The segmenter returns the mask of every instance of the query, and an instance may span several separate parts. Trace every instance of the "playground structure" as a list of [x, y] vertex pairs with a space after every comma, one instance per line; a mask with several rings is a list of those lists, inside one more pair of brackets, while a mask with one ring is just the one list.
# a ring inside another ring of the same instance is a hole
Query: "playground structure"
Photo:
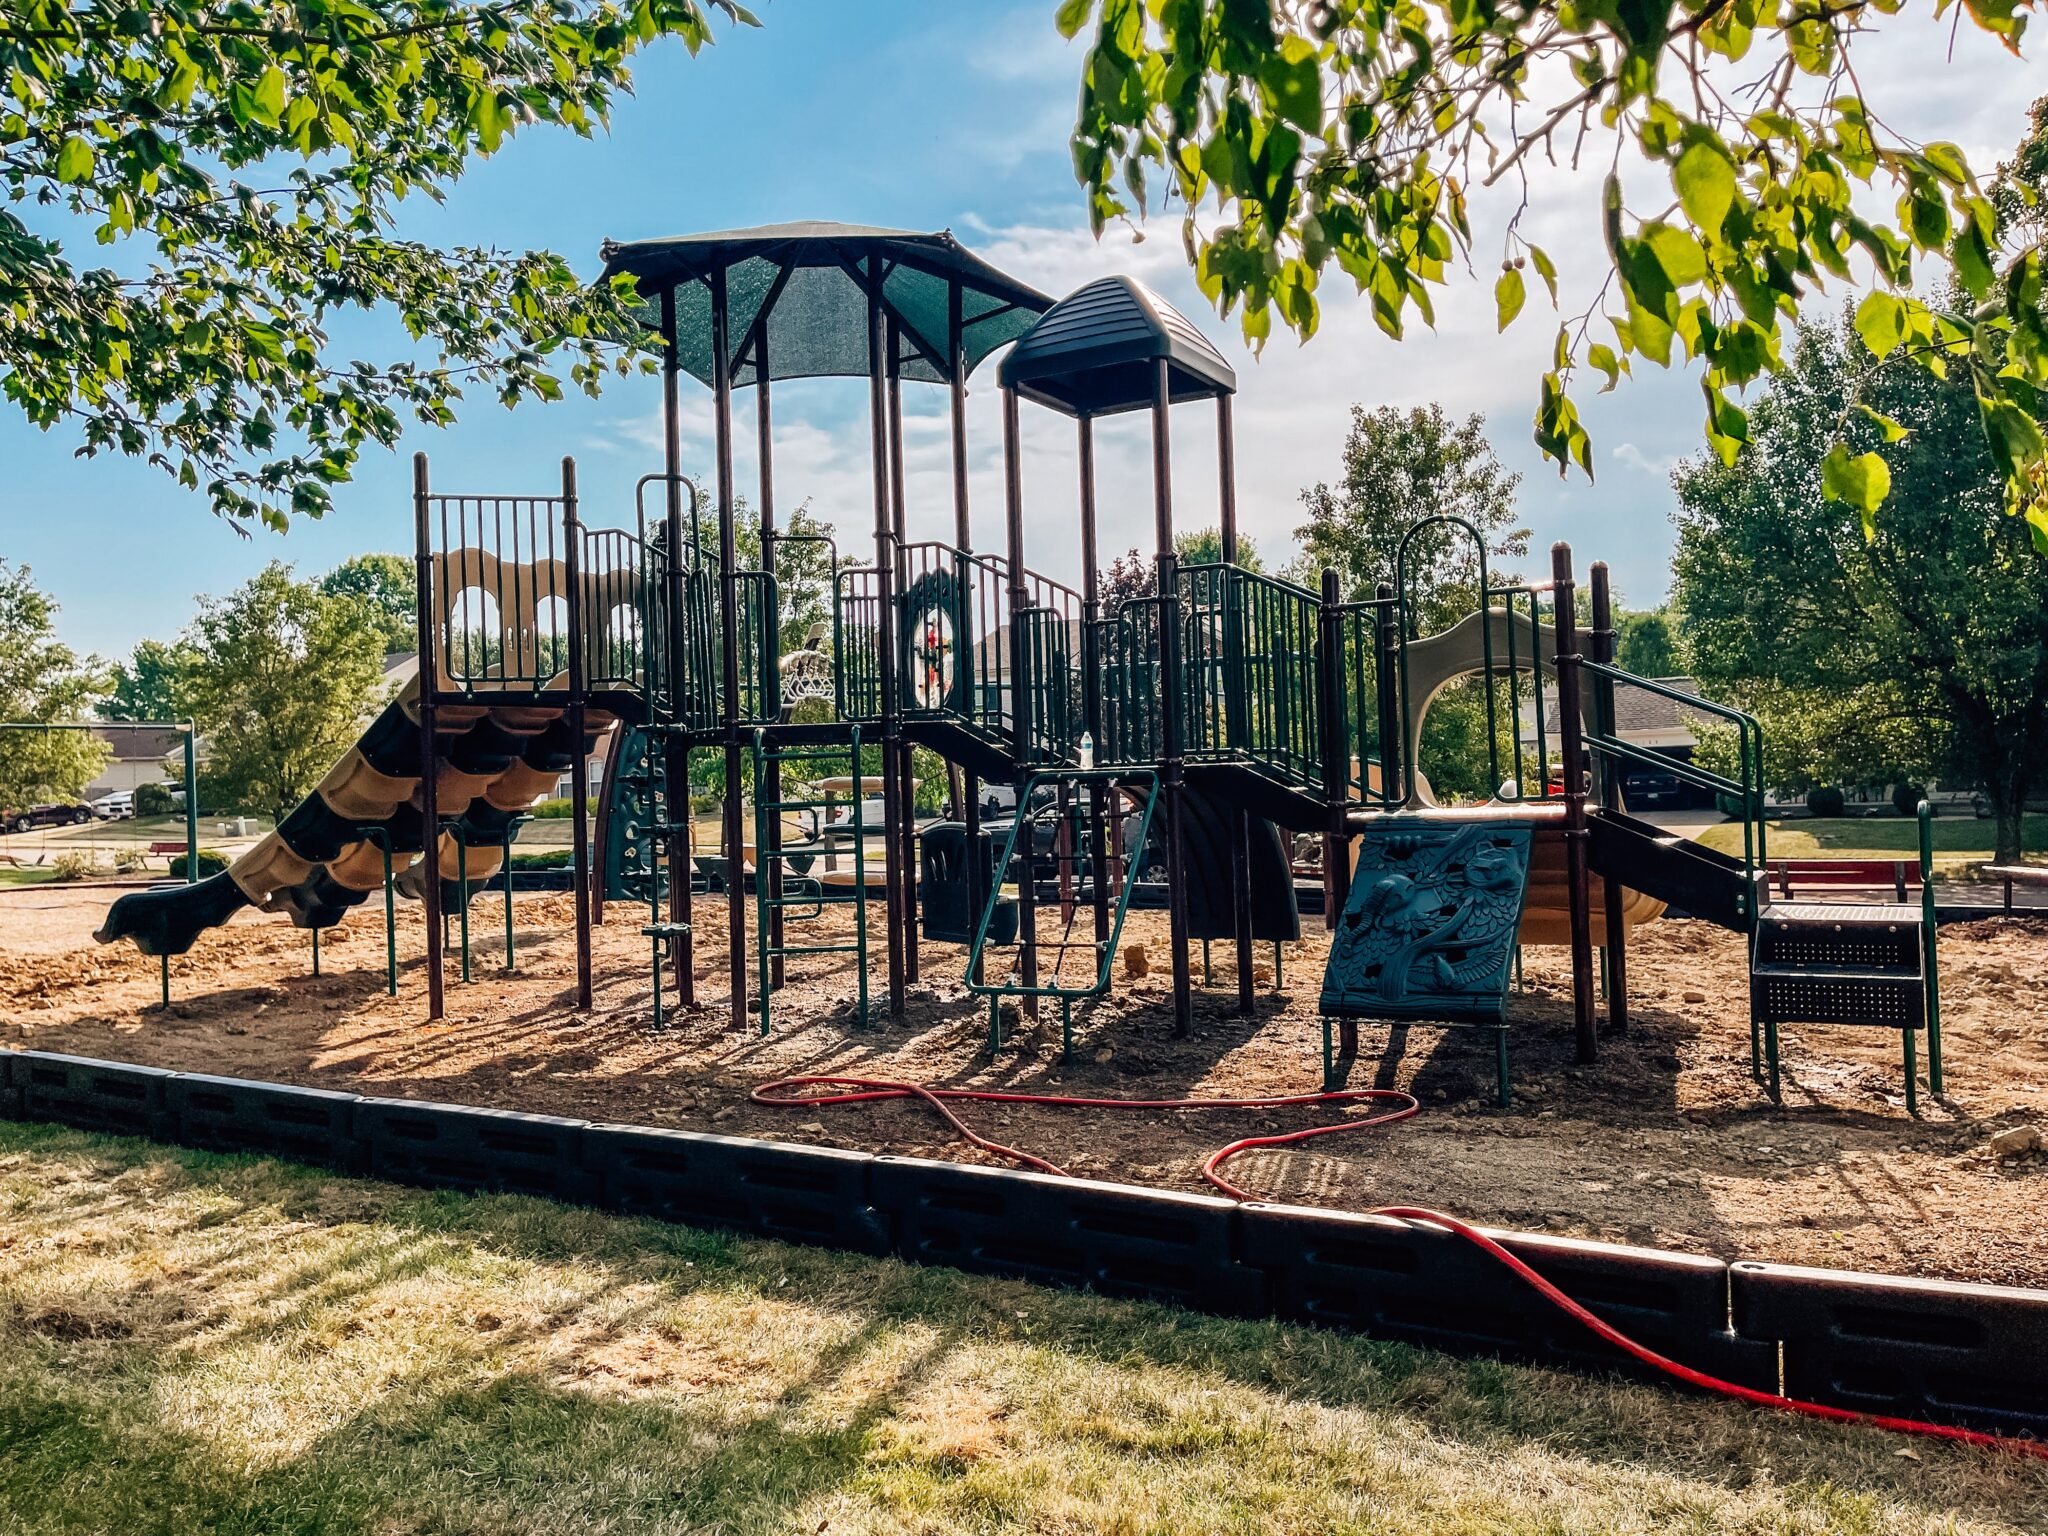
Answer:
[[[1000, 1044], [1005, 1007], [1072, 1009], [1109, 991], [1125, 915], [1141, 900], [1166, 907], [1173, 1030], [1193, 1027], [1192, 946], [1222, 941], [1235, 951], [1238, 1008], [1254, 1012], [1254, 945], [1300, 933], [1289, 835], [1319, 839], [1323, 919], [1334, 934], [1322, 995], [1325, 1082], [1334, 1083], [1364, 1021], [1473, 1025], [1493, 1031], [1501, 1102], [1509, 1096], [1507, 1017], [1517, 943], [1569, 945], [1578, 1059], [1597, 1057], [1602, 993], [1610, 1027], [1626, 1028], [1628, 929], [1674, 909], [1745, 935], [1751, 946], [1752, 1067], [1777, 1095], [1779, 1024], [1873, 1023], [1901, 1030], [1912, 1105], [1915, 1032], [1927, 1029], [1930, 1085], [1942, 1089], [1932, 901], [1839, 906], [1768, 900], [1760, 729], [1748, 715], [1683, 694], [1683, 706], [1733, 725], [1741, 746], [1733, 777], [1645, 752], [1616, 731], [1616, 690], [1674, 691], [1619, 669], [1605, 566], [1590, 568], [1590, 628], [1581, 632], [1571, 550], [1556, 545], [1545, 582], [1494, 582], [1477, 532], [1449, 517], [1410, 529], [1388, 583], [1347, 595], [1330, 571], [1313, 590], [1239, 564], [1230, 367], [1192, 324], [1131, 279], [1103, 278], [1055, 304], [941, 236], [812, 223], [607, 247], [606, 275], [633, 275], [663, 356], [665, 467], [644, 479], [632, 529], [586, 528], [569, 460], [557, 495], [478, 496], [437, 493], [419, 456], [415, 491], [420, 677], [275, 834], [212, 881], [121, 898], [100, 933], [168, 957], [244, 904], [282, 911], [317, 934], [382, 885], [421, 899], [427, 914], [429, 1016], [444, 1013], [443, 911], [500, 871], [517, 818], [568, 772], [578, 809], [590, 802], [590, 753], [612, 736], [593, 843], [584, 816], [573, 818], [577, 1005], [591, 1000], [591, 930], [607, 894], [645, 899], [658, 1024], [666, 970], [677, 1001], [697, 1004], [696, 909], [723, 898], [731, 1023], [766, 1028], [790, 957], [850, 952], [866, 1021], [871, 860], [878, 864], [887, 1013], [899, 1017], [921, 968], [920, 937], [968, 943], [967, 975]], [[846, 562], [828, 539], [830, 640], [786, 637], [773, 466], [772, 383], [831, 374], [868, 379], [873, 470], [874, 560]], [[1153, 586], [1110, 607], [1097, 583], [1095, 421], [1144, 411], [1152, 433]], [[1020, 434], [1025, 401], [1076, 422], [1080, 589], [1029, 567]], [[1492, 802], [1440, 807], [1416, 758], [1430, 700], [1460, 677], [1476, 678], [1485, 703]], [[952, 539], [908, 540], [901, 390], [906, 379], [950, 391]], [[1173, 408], [1212, 402], [1219, 450], [1220, 560], [1183, 566], [1174, 550]], [[1004, 553], [971, 543], [964, 396], [973, 368], [1004, 345]], [[1721, 797], [1745, 832], [1739, 859], [1684, 842], [1626, 813], [1621, 770], [1647, 763]], [[1425, 538], [1474, 542], [1477, 611], [1442, 632], [1422, 634], [1414, 558]], [[740, 566], [733, 463], [733, 393], [756, 391], [760, 567]], [[681, 373], [712, 389], [715, 470], [710, 504], [681, 470]], [[958, 822], [920, 831], [913, 816], [912, 747], [935, 751], [956, 778]], [[717, 848], [692, 847], [690, 765], [705, 751], [722, 761], [725, 790]], [[833, 905], [851, 910], [853, 941], [810, 944], [790, 931]], [[999, 840], [982, 822], [982, 783], [1014, 788], [1015, 812]], [[850, 830], [827, 827], [819, 779], [848, 776]], [[1499, 726], [1533, 705], [1534, 750], [1515, 729], [1504, 761]], [[880, 779], [881, 826], [863, 817], [867, 778]], [[753, 784], [752, 842], [740, 786]]]

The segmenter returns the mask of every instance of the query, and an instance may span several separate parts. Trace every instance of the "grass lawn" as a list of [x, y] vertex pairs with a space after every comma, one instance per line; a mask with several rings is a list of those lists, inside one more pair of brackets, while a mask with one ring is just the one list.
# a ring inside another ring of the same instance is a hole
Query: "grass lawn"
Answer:
[[42, 1128], [0, 1124], [0, 1531], [39, 1533], [338, 1533], [943, 1532], [1866, 1533], [2042, 1531], [2048, 1484], [2044, 1465], [1601, 1381], [1477, 1362], [1266, 1322], [1235, 1322], [497, 1197], [429, 1195], [257, 1160], [216, 1158]]
[[0, 865], [0, 887], [24, 886], [45, 883], [54, 878], [51, 868], [29, 866], [17, 867]]
[[[1771, 858], [1893, 859], [1918, 857], [1918, 822], [1914, 819], [1887, 817], [1864, 819], [1797, 818], [1768, 823], [1767, 846]], [[1934, 819], [1932, 829], [1936, 866], [1958, 872], [1966, 864], [1991, 861], [1994, 822], [1967, 816], [1943, 816]], [[1738, 823], [1726, 822], [1708, 828], [1697, 837], [1702, 844], [1739, 856], [1742, 851], [1742, 829]], [[2031, 855], [2048, 848], [2048, 815], [2034, 814], [2023, 817], [2022, 846]]]

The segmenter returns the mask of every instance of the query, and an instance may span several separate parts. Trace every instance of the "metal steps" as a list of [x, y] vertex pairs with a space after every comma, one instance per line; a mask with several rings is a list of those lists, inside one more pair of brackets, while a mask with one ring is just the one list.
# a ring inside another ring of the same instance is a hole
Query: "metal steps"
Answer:
[[1780, 1098], [1778, 1026], [1790, 1023], [1896, 1028], [1902, 1035], [1908, 1112], [1917, 1112], [1916, 1033], [1928, 1031], [1930, 1087], [1941, 1092], [1939, 1015], [1932, 975], [1930, 918], [1920, 907], [1887, 903], [1802, 903], [1767, 905], [1760, 914], [1753, 939], [1750, 978], [1753, 1071], [1765, 1072], [1771, 1097]]

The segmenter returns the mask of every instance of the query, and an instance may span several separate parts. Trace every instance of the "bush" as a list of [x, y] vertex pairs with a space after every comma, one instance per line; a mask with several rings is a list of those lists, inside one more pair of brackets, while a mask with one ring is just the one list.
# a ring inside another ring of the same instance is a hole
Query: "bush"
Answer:
[[538, 819], [569, 819], [573, 816], [570, 797], [554, 797], [537, 802], [526, 814]]
[[104, 873], [90, 852], [74, 851], [60, 854], [51, 865], [52, 879], [58, 881], [87, 880]]
[[563, 869], [569, 867], [572, 857], [572, 850], [555, 850], [535, 853], [515, 853], [511, 856], [510, 867], [515, 870], [536, 870]]
[[1899, 815], [1908, 819], [1917, 817], [1919, 803], [1927, 797], [1924, 787], [1908, 783], [1902, 783], [1894, 786], [1890, 800]]
[[137, 787], [133, 793], [134, 812], [137, 817], [154, 817], [174, 814], [179, 808], [170, 786], [158, 783], [145, 783]]
[[[204, 879], [227, 869], [230, 861], [224, 854], [212, 849], [202, 848], [197, 851], [198, 878]], [[169, 872], [173, 878], [188, 878], [186, 867], [186, 855], [181, 853], [170, 860]]]
[[1805, 798], [1805, 803], [1810, 813], [1817, 818], [1841, 818], [1845, 813], [1846, 799], [1842, 789], [1826, 786], [1820, 786], [1809, 790]]
[[139, 847], [124, 847], [114, 854], [114, 867], [117, 873], [132, 873], [147, 869], [147, 853]]

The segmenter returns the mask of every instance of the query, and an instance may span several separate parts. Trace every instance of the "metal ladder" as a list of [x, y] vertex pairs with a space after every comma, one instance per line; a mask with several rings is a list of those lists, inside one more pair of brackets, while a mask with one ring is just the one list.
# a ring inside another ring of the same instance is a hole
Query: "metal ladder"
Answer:
[[[1054, 769], [1033, 773], [1018, 790], [1016, 815], [999, 856], [973, 943], [966, 975], [969, 990], [990, 1000], [989, 1044], [992, 1051], [1002, 1044], [1001, 999], [1055, 998], [1061, 1003], [1063, 1055], [1072, 1055], [1072, 1003], [1106, 994], [1122, 928], [1132, 898], [1158, 798], [1158, 777], [1152, 769]], [[1015, 885], [1019, 910], [1018, 939], [1009, 966], [999, 973], [989, 962], [989, 934], [1006, 883]], [[1036, 925], [1040, 886], [1046, 884], [1060, 923], [1058, 939], [1049, 946], [1037, 942]], [[1143, 799], [1137, 829], [1128, 839], [1114, 836], [1107, 820], [1120, 816], [1126, 795]], [[1075, 933], [1084, 912], [1091, 914], [1080, 936]]]
[[[857, 1027], [866, 1028], [870, 1020], [867, 954], [867, 894], [864, 809], [860, 789], [860, 730], [854, 726], [848, 748], [805, 746], [773, 750], [766, 745], [766, 732], [757, 729], [751, 746], [755, 785], [757, 962], [761, 1034], [770, 1033], [775, 961], [791, 956], [835, 954], [854, 955], [857, 977]], [[785, 812], [823, 812], [835, 804], [827, 799], [785, 793], [770, 801], [760, 791], [768, 781], [765, 767], [836, 765], [849, 756], [855, 783], [851, 798], [852, 880], [848, 888], [827, 884], [814, 873], [814, 862], [792, 871], [791, 858], [825, 859], [828, 871], [837, 857], [821, 834], [810, 848], [791, 850], [771, 835]], [[854, 935], [852, 943], [790, 943], [786, 935], [791, 922], [813, 922], [834, 906], [853, 907]], [[741, 850], [731, 850], [731, 878], [742, 879]]]

